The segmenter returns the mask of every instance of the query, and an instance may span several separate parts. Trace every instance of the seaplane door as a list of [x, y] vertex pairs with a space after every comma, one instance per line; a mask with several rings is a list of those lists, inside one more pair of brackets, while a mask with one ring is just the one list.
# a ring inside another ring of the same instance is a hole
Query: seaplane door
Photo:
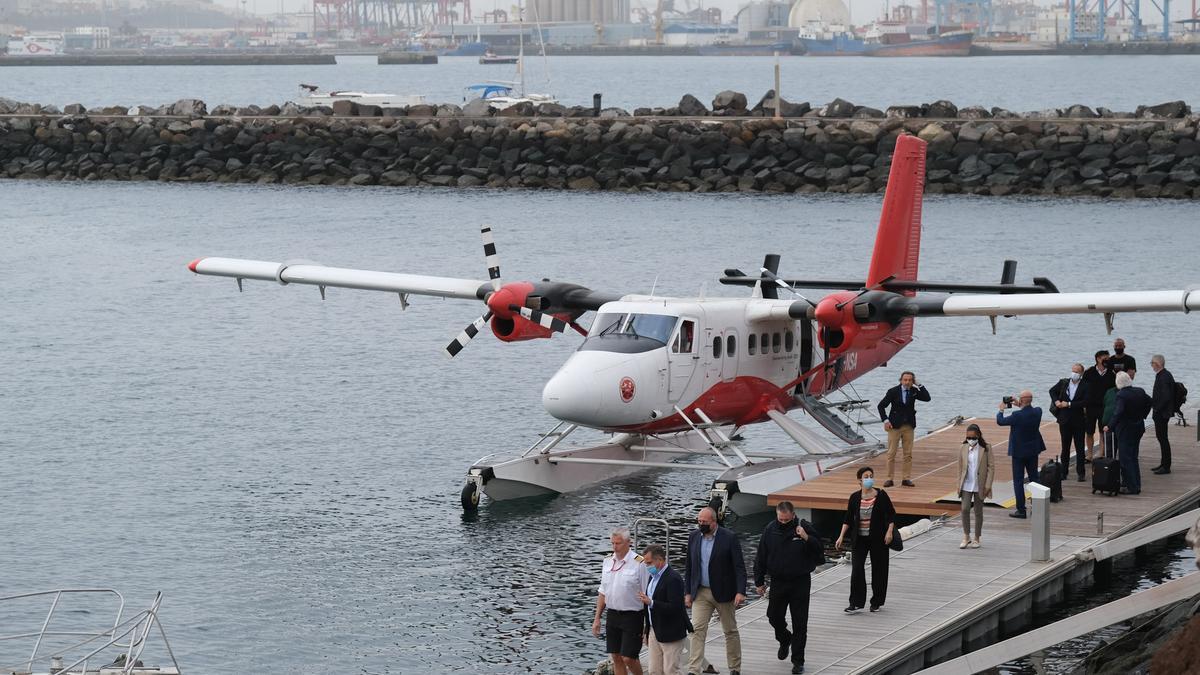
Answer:
[[719, 360], [720, 374], [721, 381], [728, 382], [736, 378], [737, 372], [740, 341], [737, 331], [731, 327], [721, 333], [723, 354]]
[[678, 325], [668, 353], [669, 367], [669, 402], [676, 403], [685, 396], [688, 388], [691, 383], [700, 358], [699, 354], [700, 344], [697, 338], [697, 328], [698, 322], [693, 318], [683, 317]]

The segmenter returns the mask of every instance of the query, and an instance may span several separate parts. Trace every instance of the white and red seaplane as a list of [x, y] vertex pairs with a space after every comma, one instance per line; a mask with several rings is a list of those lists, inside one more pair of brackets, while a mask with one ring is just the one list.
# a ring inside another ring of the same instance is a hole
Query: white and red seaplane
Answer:
[[[484, 457], [470, 467], [461, 495], [464, 508], [475, 508], [482, 492], [497, 500], [571, 491], [647, 469], [687, 469], [717, 473], [710, 487], [713, 505], [745, 512], [764, 509], [766, 495], [820, 474], [839, 458], [870, 451], [867, 442], [839, 413], [859, 402], [834, 402], [830, 397], [861, 375], [885, 363], [910, 342], [916, 316], [988, 316], [994, 322], [999, 315], [1102, 313], [1110, 329], [1114, 313], [1200, 310], [1200, 290], [1061, 293], [1046, 279], [1036, 277], [1031, 285], [1015, 284], [1015, 262], [1006, 261], [1000, 284], [958, 284], [921, 281], [917, 279], [926, 143], [907, 134], [898, 138], [867, 278], [863, 282], [780, 278], [777, 255], [768, 255], [757, 275], [727, 269], [721, 283], [749, 287], [749, 298], [671, 298], [598, 291], [563, 282], [502, 282], [490, 227], [481, 228], [489, 281], [335, 268], [304, 262], [284, 263], [209, 257], [190, 262], [189, 269], [198, 274], [249, 279], [320, 286], [370, 290], [398, 293], [403, 307], [414, 294], [484, 302], [485, 312], [445, 348], [453, 358], [487, 325], [498, 339], [508, 342], [547, 338], [572, 328], [586, 339], [544, 386], [543, 405], [560, 423], [522, 454]], [[773, 421], [801, 447], [802, 455], [770, 456], [744, 453], [733, 439], [743, 426]], [[605, 443], [570, 448], [560, 442], [580, 426], [613, 434]], [[833, 443], [786, 415], [799, 407], [846, 444]], [[835, 289], [818, 301], [802, 297], [797, 288]], [[587, 330], [577, 322], [588, 311], [597, 313]], [[711, 461], [678, 463], [683, 457]]]

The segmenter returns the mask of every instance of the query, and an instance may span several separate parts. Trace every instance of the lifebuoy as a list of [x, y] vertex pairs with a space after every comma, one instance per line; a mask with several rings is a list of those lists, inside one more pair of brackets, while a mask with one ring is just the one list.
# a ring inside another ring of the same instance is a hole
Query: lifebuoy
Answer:
[[41, 46], [36, 43], [26, 43], [26, 50], [31, 53], [37, 53], [44, 50]]

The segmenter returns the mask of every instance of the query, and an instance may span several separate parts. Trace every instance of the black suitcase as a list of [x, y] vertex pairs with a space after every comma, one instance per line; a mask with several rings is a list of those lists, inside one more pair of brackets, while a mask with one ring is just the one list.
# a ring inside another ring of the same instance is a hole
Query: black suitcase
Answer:
[[1121, 482], [1119, 460], [1108, 455], [1115, 452], [1115, 439], [1111, 431], [1102, 437], [1102, 443], [1105, 448], [1105, 456], [1096, 458], [1092, 460], [1093, 486], [1093, 494], [1098, 492], [1115, 496], [1119, 494]]
[[1062, 484], [1063, 473], [1061, 463], [1054, 459], [1052, 459], [1042, 466], [1039, 472], [1038, 478], [1040, 483], [1050, 489], [1050, 502], [1058, 502], [1063, 499]]

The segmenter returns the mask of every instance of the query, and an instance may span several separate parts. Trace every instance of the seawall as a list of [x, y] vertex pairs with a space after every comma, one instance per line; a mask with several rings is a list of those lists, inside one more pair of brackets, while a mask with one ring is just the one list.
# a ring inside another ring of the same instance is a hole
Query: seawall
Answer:
[[968, 108], [960, 110], [947, 102], [874, 111], [838, 101], [813, 111], [807, 104], [784, 104], [794, 116], [776, 120], [747, 109], [744, 96], [712, 112], [698, 102], [667, 110], [639, 111], [636, 117], [609, 108], [593, 118], [590, 109], [545, 106], [529, 116], [505, 116], [444, 105], [384, 111], [338, 106], [344, 115], [370, 113], [371, 117], [335, 115], [331, 109], [301, 109], [293, 104], [245, 109], [218, 107], [210, 114], [201, 101], [184, 101], [157, 109], [8, 107], [0, 99], [0, 179], [164, 181], [617, 190], [870, 193], [884, 190], [896, 137], [907, 132], [928, 141], [927, 193], [1007, 194], [1200, 199], [1200, 119], [1179, 101], [1103, 118], [1082, 106], [1025, 115]]

